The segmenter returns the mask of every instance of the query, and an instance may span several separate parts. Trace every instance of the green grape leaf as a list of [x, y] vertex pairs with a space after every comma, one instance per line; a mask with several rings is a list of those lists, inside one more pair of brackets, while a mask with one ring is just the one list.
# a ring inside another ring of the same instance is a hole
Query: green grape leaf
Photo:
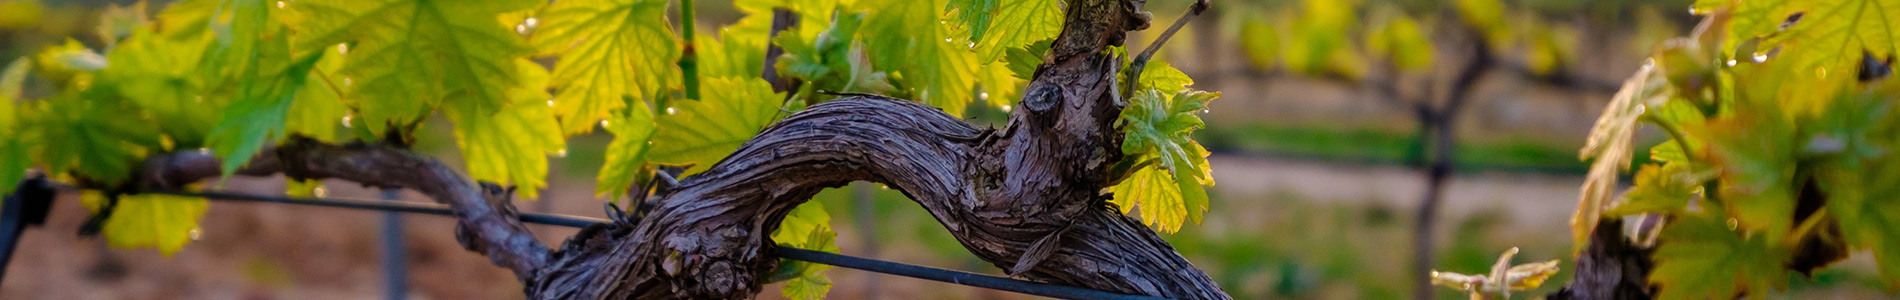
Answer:
[[[469, 176], [476, 180], [516, 186], [516, 193], [523, 198], [536, 198], [540, 189], [546, 186], [548, 154], [565, 151], [565, 142], [550, 107], [544, 104], [548, 96], [545, 90], [538, 88], [516, 88], [509, 91], [514, 103], [493, 114], [483, 114], [481, 108], [470, 105], [449, 105], [444, 114], [455, 124], [455, 137], [465, 160]], [[516, 59], [514, 65], [525, 86], [541, 86], [548, 81], [548, 74], [540, 65], [526, 59]]]
[[139, 111], [137, 106], [117, 97], [116, 93], [99, 89], [63, 93], [33, 104], [31, 112], [23, 114], [19, 124], [31, 124], [21, 136], [39, 138], [26, 143], [38, 145], [38, 161], [44, 164], [48, 173], [76, 172], [89, 178], [113, 185], [127, 179], [138, 162], [151, 150], [161, 148], [162, 142], [159, 132], [149, 119], [125, 116], [127, 111]]
[[1788, 271], [1781, 265], [1788, 254], [1786, 249], [1772, 244], [1759, 236], [1747, 237], [1725, 225], [1719, 214], [1707, 215], [1690, 215], [1677, 219], [1663, 229], [1657, 252], [1652, 256], [1656, 259], [1655, 267], [1650, 275], [1650, 281], [1660, 287], [1659, 299], [1667, 300], [1688, 299], [1703, 299], [1713, 296], [1726, 297], [1750, 292], [1756, 295], [1784, 285], [1788, 282]]
[[[16, 138], [14, 134], [5, 130], [0, 130], [0, 134], [7, 134], [8, 137], [0, 138], [0, 181], [12, 183], [17, 183], [25, 179], [25, 173], [32, 165], [30, 154], [31, 148], [26, 141]], [[15, 184], [0, 184], [0, 194], [10, 194], [18, 186]]]
[[323, 56], [321, 52], [309, 55], [283, 66], [273, 66], [272, 61], [289, 61], [291, 55], [284, 40], [260, 44], [259, 61], [245, 72], [248, 79], [239, 86], [238, 97], [227, 109], [207, 139], [208, 145], [222, 161], [222, 172], [228, 175], [249, 162], [263, 146], [285, 136], [285, 131], [289, 111], [317, 61]]
[[1823, 173], [1819, 178], [1821, 186], [1829, 197], [1826, 203], [1827, 212], [1833, 214], [1840, 224], [1843, 236], [1849, 244], [1858, 249], [1870, 249], [1876, 260], [1881, 279], [1889, 291], [1900, 290], [1900, 201], [1895, 201], [1900, 195], [1900, 159], [1889, 156], [1874, 160], [1862, 168], [1844, 169]]
[[1659, 162], [1687, 162], [1687, 155], [1679, 142], [1673, 139], [1662, 142], [1651, 148], [1651, 160]]
[[950, 0], [947, 4], [946, 10], [954, 11], [957, 20], [968, 32], [972, 41], [981, 41], [984, 35], [987, 34], [993, 20], [998, 12], [999, 0]]
[[1035, 69], [1043, 63], [1043, 57], [1050, 48], [1053, 40], [1042, 40], [1020, 47], [1016, 47], [1006, 50], [1003, 61], [1006, 63], [1013, 76], [1019, 79], [1032, 81]]
[[115, 49], [119, 41], [132, 35], [137, 31], [147, 27], [149, 23], [147, 2], [140, 1], [126, 6], [120, 6], [116, 4], [111, 4], [98, 13], [97, 17], [99, 22], [95, 32], [105, 44], [105, 49]]
[[[119, 248], [131, 249], [140, 248], [154, 248], [167, 257], [174, 254], [193, 239], [193, 234], [208, 207], [208, 201], [203, 198], [156, 194], [121, 195], [101, 228], [101, 232], [106, 238], [108, 245]], [[107, 201], [98, 192], [89, 192], [81, 194], [88, 199], [81, 201], [97, 213]]]
[[624, 194], [645, 169], [646, 157], [651, 148], [649, 143], [656, 129], [652, 111], [643, 101], [629, 101], [632, 107], [610, 118], [604, 128], [615, 136], [606, 149], [605, 160], [597, 176], [596, 195], [617, 199], [614, 195]]
[[[991, 0], [951, 0], [948, 7], [957, 11], [957, 18], [969, 33], [969, 40], [974, 41], [977, 58], [982, 61], [991, 61], [1004, 54], [1007, 49], [1023, 46], [1040, 40], [1051, 39], [1061, 32], [1063, 20], [1062, 0], [1017, 0], [1005, 1]], [[991, 35], [986, 40], [985, 35]]]
[[666, 109], [666, 114], [657, 116], [658, 130], [654, 133], [652, 149], [647, 153], [649, 162], [664, 165], [691, 165], [683, 175], [689, 175], [703, 171], [732, 152], [777, 119], [784, 94], [772, 92], [770, 84], [756, 77], [710, 78], [703, 83], [705, 99], [694, 101], [679, 101], [676, 107]]
[[[794, 208], [781, 223], [778, 229], [772, 233], [772, 240], [781, 246], [836, 253], [841, 250], [835, 243], [836, 233], [829, 228], [830, 218], [821, 203], [816, 201], [809, 201]], [[786, 298], [806, 300], [822, 299], [833, 285], [828, 277], [821, 272], [832, 267], [827, 265], [785, 259], [781, 259], [777, 277], [792, 277], [783, 289], [782, 294]]]
[[1189, 136], [1191, 132], [1205, 126], [1197, 114], [1207, 107], [1207, 103], [1221, 94], [1183, 90], [1170, 97], [1164, 97], [1159, 90], [1150, 87], [1131, 98], [1129, 107], [1123, 110], [1120, 120], [1123, 124], [1125, 136], [1122, 149], [1127, 158], [1139, 162], [1147, 162], [1147, 166], [1136, 170], [1114, 188], [1114, 201], [1125, 214], [1138, 206], [1145, 222], [1161, 231], [1171, 233], [1180, 229], [1183, 220], [1199, 223], [1208, 203], [1203, 185], [1214, 185], [1206, 157], [1209, 153]]
[[832, 20], [831, 26], [809, 37], [783, 33], [777, 40], [788, 55], [778, 63], [782, 73], [807, 81], [814, 90], [867, 93], [882, 93], [895, 89], [891, 84], [886, 72], [877, 71], [872, 64], [864, 46], [854, 40], [855, 35], [863, 20], [863, 14], [844, 14]]
[[254, 65], [266, 63], [285, 64], [289, 59], [260, 57], [261, 51], [281, 51], [263, 48], [282, 43], [287, 31], [282, 30], [283, 14], [273, 12], [281, 10], [268, 0], [245, 0], [241, 1], [205, 1], [181, 3], [167, 10], [168, 16], [161, 15], [161, 21], [168, 18], [189, 20], [193, 23], [176, 23], [165, 26], [190, 28], [162, 28], [170, 39], [179, 40], [199, 39], [202, 35], [211, 37], [198, 66], [194, 71], [204, 81], [203, 85], [209, 90], [214, 90], [212, 100], [240, 97], [229, 92], [249, 83]]
[[159, 12], [151, 26], [166, 37], [174, 39], [194, 39], [209, 36], [212, 17], [220, 8], [222, 0], [186, 0], [168, 3], [163, 10]]
[[758, 37], [747, 31], [722, 30], [720, 40], [706, 35], [698, 35], [696, 49], [700, 77], [732, 77], [761, 76], [763, 69], [764, 52], [766, 48], [764, 32], [758, 32]]
[[91, 84], [95, 72], [108, 67], [108, 59], [74, 40], [68, 38], [64, 43], [54, 46], [50, 46], [34, 55], [38, 75], [50, 79], [63, 88], [74, 89], [83, 89]]
[[1608, 217], [1618, 217], [1646, 213], [1681, 213], [1700, 188], [1703, 182], [1714, 177], [1712, 172], [1694, 172], [1687, 162], [1672, 162], [1664, 165], [1651, 165], [1638, 171], [1633, 180], [1635, 184], [1625, 195], [1624, 201], [1617, 204], [1603, 214]]
[[295, 178], [285, 177], [285, 195], [289, 197], [323, 197], [325, 193], [321, 192], [323, 185], [321, 180], [312, 179], [308, 180], [300, 180]]
[[[1801, 71], [1812, 72], [1825, 79], [1831, 74], [1834, 81], [1852, 81], [1865, 53], [1871, 53], [1878, 57], [1893, 57], [1900, 48], [1900, 4], [1890, 0], [1814, 0], [1810, 1], [1794, 1], [1779, 10], [1771, 10], [1759, 18], [1770, 20], [1785, 20], [1790, 12], [1785, 10], [1805, 11], [1802, 17], [1790, 27], [1763, 42], [1786, 45], [1778, 56], [1796, 60]], [[1761, 46], [1764, 50], [1773, 47]], [[1780, 21], [1773, 21], [1779, 27]]]
[[351, 100], [370, 132], [381, 134], [390, 123], [409, 124], [426, 116], [430, 106], [443, 101], [457, 102], [482, 114], [493, 114], [511, 101], [507, 90], [517, 87], [520, 77], [513, 61], [532, 52], [526, 41], [499, 21], [498, 14], [530, 8], [541, 1], [526, 0], [483, 1], [410, 0], [306, 0], [292, 2], [293, 9], [302, 15], [296, 26], [295, 50], [306, 51], [348, 45], [349, 52], [340, 73], [350, 93], [344, 99]]
[[20, 57], [7, 64], [4, 69], [0, 69], [0, 194], [10, 194], [16, 185], [10, 184], [24, 179], [24, 172], [31, 167], [32, 160], [29, 154], [30, 150], [22, 134], [24, 130], [17, 128], [16, 101], [21, 95], [21, 86], [31, 68], [31, 61], [25, 57]]
[[142, 28], [135, 31], [106, 56], [111, 65], [100, 73], [101, 80], [114, 86], [121, 96], [139, 105], [158, 119], [166, 121], [165, 133], [180, 144], [191, 145], [202, 144], [204, 135], [217, 124], [222, 100], [214, 98], [208, 101], [203, 95], [203, 82], [196, 71], [209, 40], [202, 38], [179, 40], [169, 39]]
[[1001, 62], [993, 62], [982, 67], [977, 75], [982, 88], [977, 97], [982, 102], [992, 107], [1002, 108], [1008, 107], [1020, 98], [1021, 91], [1027, 83], [1027, 80], [1015, 78], [1008, 64]]
[[682, 76], [674, 63], [680, 58], [682, 50], [666, 18], [668, 0], [572, 0], [554, 2], [541, 13], [539, 18], [547, 22], [535, 30], [531, 39], [542, 54], [560, 54], [560, 58], [553, 68], [552, 86], [558, 90], [555, 101], [557, 114], [564, 132], [571, 134], [591, 131], [597, 122], [624, 107], [623, 95], [649, 101], [659, 97]]
[[967, 44], [956, 42], [951, 33], [940, 21], [942, 1], [888, 0], [868, 0], [857, 3], [872, 12], [864, 20], [860, 31], [872, 62], [880, 69], [894, 71], [916, 100], [941, 109], [954, 116], [961, 116], [967, 106], [974, 98], [975, 74], [980, 63], [974, 53], [967, 50]]
[[334, 77], [335, 71], [341, 68], [344, 59], [342, 53], [325, 55], [316, 64], [308, 75], [302, 88], [295, 97], [286, 120], [286, 129], [288, 133], [301, 135], [332, 142], [339, 142], [342, 137], [338, 131], [342, 119], [348, 115], [348, 109], [341, 100], [347, 88], [340, 85], [341, 79]]
[[1162, 95], [1179, 93], [1187, 90], [1187, 87], [1193, 84], [1193, 80], [1184, 73], [1165, 61], [1157, 60], [1152, 60], [1143, 69], [1137, 89], [1153, 88], [1159, 91]]
[[1735, 116], [1711, 121], [1701, 126], [1689, 126], [1685, 131], [1706, 141], [1706, 150], [1722, 174], [1718, 179], [1721, 189], [1717, 193], [1744, 227], [1766, 231], [1768, 240], [1779, 242], [1792, 227], [1795, 204], [1792, 187], [1795, 182], [1797, 142], [1791, 122], [1772, 116], [1761, 116], [1761, 112], [1771, 111], [1750, 110], [1751, 114], [1739, 114]]

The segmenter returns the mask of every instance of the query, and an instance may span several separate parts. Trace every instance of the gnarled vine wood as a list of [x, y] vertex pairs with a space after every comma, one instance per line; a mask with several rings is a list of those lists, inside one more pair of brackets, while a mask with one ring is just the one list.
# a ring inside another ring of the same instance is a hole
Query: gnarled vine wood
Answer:
[[[1109, 54], [1108, 47], [1122, 44], [1126, 31], [1148, 27], [1142, 0], [1072, 0], [1067, 4], [1066, 24], [1026, 90], [1040, 108], [1016, 110], [1002, 129], [979, 129], [937, 109], [912, 102], [876, 96], [851, 96], [813, 106], [769, 127], [709, 170], [654, 192], [657, 207], [635, 223], [604, 224], [586, 228], [555, 250], [541, 244], [516, 220], [507, 193], [479, 185], [435, 160], [390, 146], [374, 144], [333, 145], [300, 138], [267, 150], [238, 173], [252, 175], [283, 173], [296, 178], [339, 178], [376, 186], [413, 188], [455, 208], [459, 219], [458, 236], [467, 248], [488, 255], [496, 264], [511, 269], [527, 285], [526, 294], [535, 299], [715, 299], [751, 298], [778, 263], [770, 234], [789, 211], [822, 189], [859, 181], [880, 182], [903, 192], [929, 212], [971, 253], [1002, 268], [1011, 268], [1039, 239], [1052, 238], [1056, 249], [1019, 275], [1038, 280], [1122, 293], [1186, 299], [1228, 299], [1222, 290], [1146, 226], [1106, 206], [1109, 168], [1121, 160], [1121, 134], [1115, 123], [1122, 108], [1114, 95], [1121, 58]], [[180, 152], [149, 158], [140, 181], [148, 187], [167, 188], [219, 175], [216, 160], [202, 153]]]

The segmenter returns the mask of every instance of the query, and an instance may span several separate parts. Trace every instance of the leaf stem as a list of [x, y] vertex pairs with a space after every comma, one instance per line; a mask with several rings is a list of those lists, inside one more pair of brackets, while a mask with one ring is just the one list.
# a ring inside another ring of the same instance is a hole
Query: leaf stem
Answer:
[[320, 68], [314, 67], [310, 69], [320, 78], [327, 88], [333, 92], [336, 96], [340, 98], [344, 97], [344, 94], [330, 78], [330, 76]]
[[698, 76], [695, 41], [696, 36], [695, 29], [695, 18], [693, 0], [680, 0], [680, 23], [683, 46], [682, 55], [678, 64], [682, 71], [684, 93], [686, 98], [697, 100], [701, 98], [698, 87]]
[[1665, 131], [1678, 145], [1683, 151], [1685, 159], [1690, 163], [1695, 163], [1696, 159], [1692, 153], [1689, 142], [1685, 140], [1685, 136], [1675, 124], [1671, 124], [1645, 113], [1644, 115], [1640, 117], [1641, 120], [1652, 124]]
[[1120, 94], [1131, 94], [1138, 86], [1139, 78], [1146, 64], [1159, 49], [1163, 45], [1180, 29], [1190, 20], [1204, 11], [1210, 6], [1209, 1], [1199, 0], [1190, 6], [1189, 11], [1177, 20], [1131, 61], [1129, 67], [1122, 72], [1127, 72], [1127, 81], [1121, 89]]

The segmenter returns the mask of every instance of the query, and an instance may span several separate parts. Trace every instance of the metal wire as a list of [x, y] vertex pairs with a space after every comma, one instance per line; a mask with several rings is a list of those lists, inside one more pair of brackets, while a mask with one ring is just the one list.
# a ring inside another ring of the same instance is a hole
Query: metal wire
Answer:
[[[1158, 297], [1129, 295], [1076, 287], [1043, 283], [930, 267], [803, 249], [779, 246], [777, 250], [781, 258], [804, 261], [866, 271], [1025, 294], [1066, 299], [1168, 299]], [[198, 197], [217, 200], [287, 204], [386, 211], [446, 216], [452, 216], [453, 212], [448, 205], [428, 203], [340, 198], [270, 196], [212, 191], [202, 192], [158, 191], [146, 191], [145, 193]], [[519, 213], [521, 222], [579, 228], [611, 221], [605, 219], [568, 215], [536, 213]]]

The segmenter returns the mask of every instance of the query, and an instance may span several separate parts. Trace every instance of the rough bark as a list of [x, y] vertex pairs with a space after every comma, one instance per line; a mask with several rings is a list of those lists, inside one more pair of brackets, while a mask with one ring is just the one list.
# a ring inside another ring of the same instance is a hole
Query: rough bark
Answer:
[[[1146, 28], [1148, 19], [1140, 11], [1144, 0], [1070, 0], [1064, 27], [1005, 129], [979, 129], [930, 106], [878, 96], [854, 96], [815, 105], [771, 126], [707, 171], [658, 188], [652, 196], [658, 204], [646, 217], [587, 227], [552, 252], [517, 221], [507, 190], [476, 182], [435, 160], [391, 145], [371, 144], [336, 145], [296, 138], [264, 152], [237, 173], [247, 175], [285, 174], [297, 178], [338, 178], [383, 188], [412, 188], [454, 208], [461, 222], [457, 234], [465, 246], [514, 271], [535, 299], [718, 299], [751, 298], [778, 263], [770, 234], [789, 211], [822, 189], [859, 181], [879, 182], [903, 192], [928, 211], [973, 254], [1004, 269], [1014, 266], [1037, 241], [1052, 240], [1056, 249], [1018, 275], [1037, 280], [1122, 293], [1186, 299], [1228, 299], [1223, 291], [1144, 225], [1107, 207], [1108, 168], [1121, 160], [1121, 135], [1115, 123], [1122, 108], [1113, 94], [1121, 59], [1106, 53], [1107, 46], [1122, 44], [1126, 31]], [[140, 187], [170, 189], [219, 175], [218, 162], [206, 152], [182, 152], [153, 156], [141, 173]]]
[[1582, 299], [1652, 299], [1656, 289], [1649, 284], [1647, 276], [1654, 266], [1650, 256], [1655, 249], [1633, 244], [1623, 233], [1623, 220], [1612, 218], [1599, 223], [1593, 232], [1587, 248], [1577, 259], [1573, 278], [1565, 287], [1544, 297], [1553, 300]]
[[[452, 168], [432, 158], [383, 144], [365, 144], [335, 145], [305, 138], [293, 137], [282, 145], [264, 151], [235, 173], [240, 175], [263, 176], [281, 173], [293, 178], [310, 179], [334, 178], [358, 182], [368, 186], [388, 189], [401, 188], [414, 189], [452, 207], [459, 221], [456, 236], [468, 250], [483, 253], [496, 264], [511, 269], [521, 280], [529, 279], [532, 272], [546, 265], [549, 249], [537, 241], [529, 230], [519, 222], [515, 209], [508, 201], [509, 190], [490, 184], [478, 184]], [[140, 189], [180, 190], [187, 184], [220, 176], [220, 161], [207, 151], [188, 151], [151, 156], [145, 161], [136, 183]]]

